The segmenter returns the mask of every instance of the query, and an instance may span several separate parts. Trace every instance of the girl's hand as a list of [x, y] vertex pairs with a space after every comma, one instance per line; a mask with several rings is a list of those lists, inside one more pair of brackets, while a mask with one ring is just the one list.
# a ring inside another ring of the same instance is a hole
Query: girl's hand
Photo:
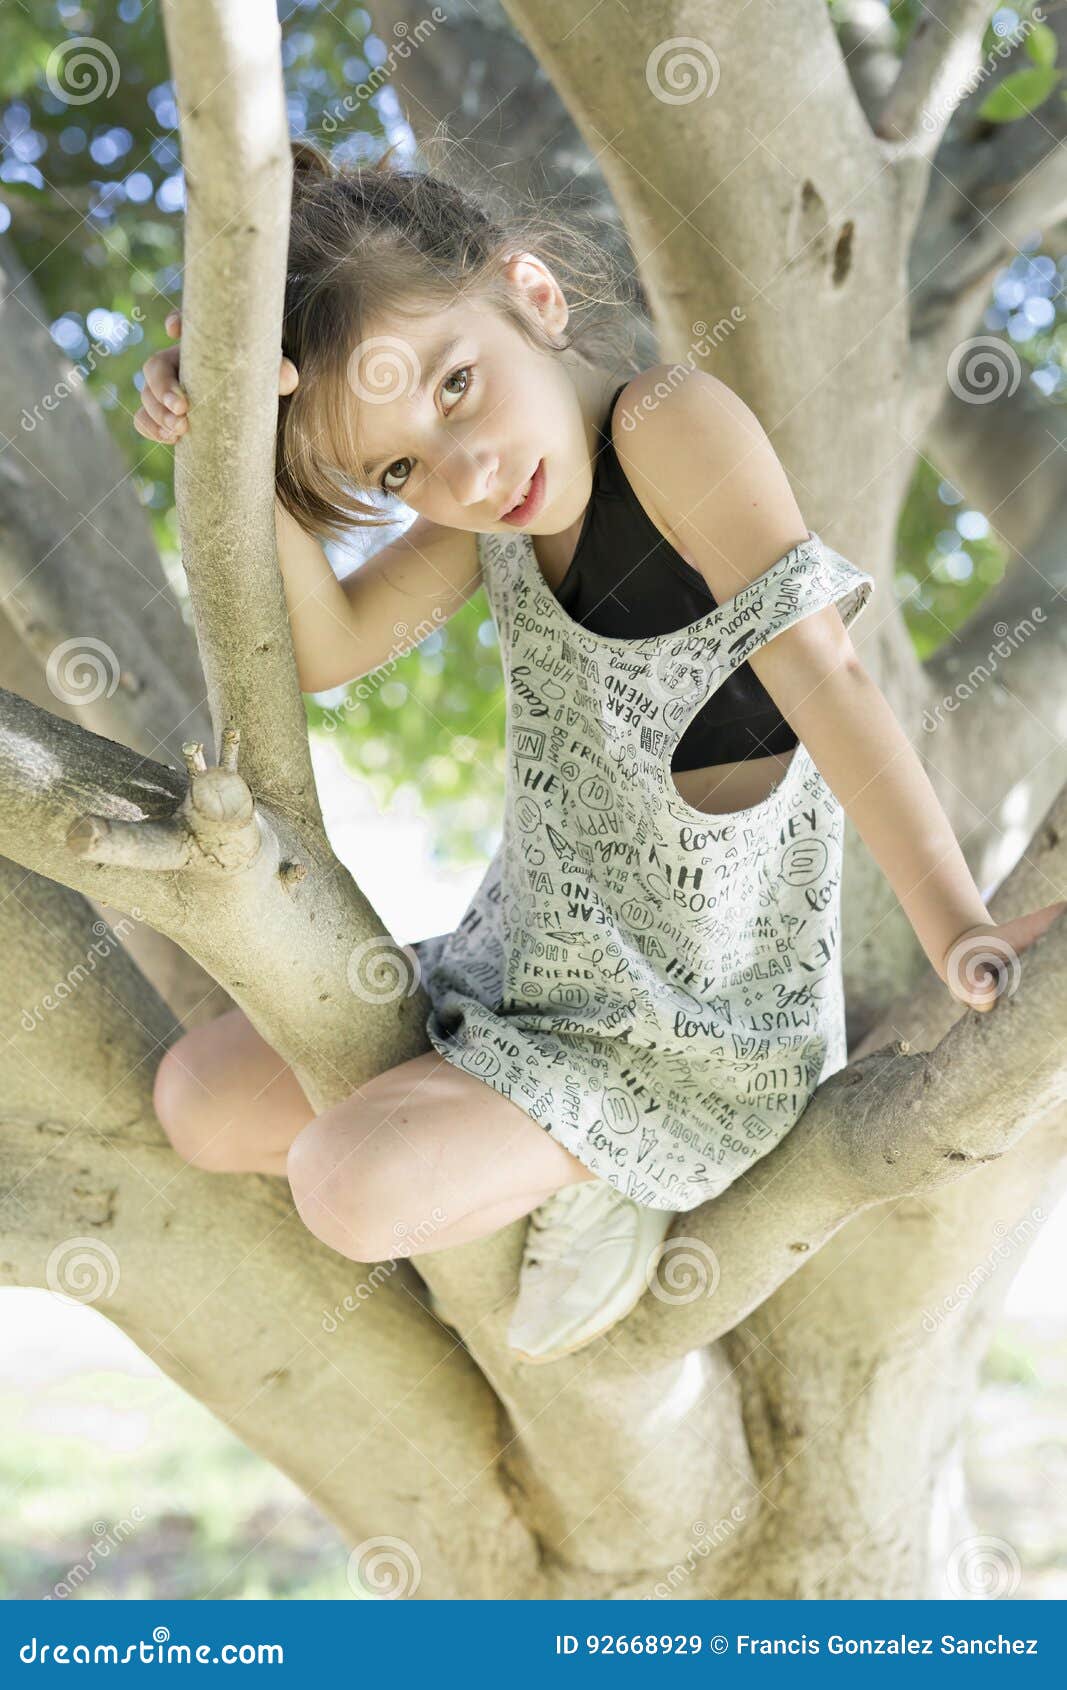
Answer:
[[959, 1001], [981, 1013], [992, 1009], [1000, 996], [1014, 993], [1021, 971], [1019, 957], [1067, 908], [1067, 900], [1061, 900], [1001, 925], [981, 924], [965, 930], [946, 951], [941, 972], [951, 994]]
[[[188, 430], [188, 399], [179, 384], [180, 347], [175, 346], [150, 355], [143, 367], [144, 384], [141, 393], [141, 406], [133, 418], [135, 429], [146, 438], [163, 444], [172, 444]], [[280, 364], [278, 393], [286, 396], [295, 389], [299, 379], [296, 367], [289, 358], [283, 357]], [[172, 310], [164, 321], [168, 334], [178, 337], [181, 331], [181, 313]]]

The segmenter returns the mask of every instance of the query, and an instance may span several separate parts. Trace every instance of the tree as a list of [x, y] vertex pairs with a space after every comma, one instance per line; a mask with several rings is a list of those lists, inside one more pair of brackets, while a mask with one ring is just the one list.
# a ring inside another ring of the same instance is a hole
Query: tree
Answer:
[[[960, 1430], [994, 1320], [1031, 1236], [1064, 1187], [1066, 940], [1055, 927], [1027, 953], [1025, 971], [988, 1017], [958, 1012], [850, 829], [844, 935], [854, 1049], [784, 1141], [715, 1201], [682, 1217], [656, 1289], [597, 1347], [546, 1369], [515, 1366], [503, 1341], [525, 1222], [470, 1246], [362, 1269], [317, 1243], [298, 1221], [284, 1180], [183, 1171], [181, 1204], [166, 1197], [177, 1162], [150, 1108], [155, 1065], [205, 991], [240, 1004], [321, 1109], [427, 1044], [422, 986], [352, 1002], [353, 969], [410, 963], [332, 852], [322, 828], [274, 544], [271, 469], [290, 176], [276, 13], [267, 0], [166, 0], [164, 15], [188, 189], [182, 374], [198, 424], [177, 451], [176, 496], [196, 641], [175, 609], [146, 523], [98, 413], [76, 392], [25, 435], [16, 408], [64, 378], [25, 272], [5, 250], [0, 553], [6, 618], [0, 621], [0, 901], [9, 961], [1, 986], [6, 1162], [2, 1265], [7, 1283], [48, 1284], [84, 1271], [104, 1284], [99, 1306], [181, 1384], [297, 1481], [348, 1537], [365, 1578], [406, 1596], [846, 1597], [963, 1594], [977, 1552], [958, 1481]], [[992, 275], [1023, 236], [1063, 215], [1063, 104], [1013, 80], [1022, 65], [1054, 71], [1063, 18], [1026, 29], [1005, 60], [982, 62], [986, 6], [951, 0], [903, 46], [845, 14], [840, 40], [819, 0], [776, 13], [767, 39], [731, 0], [694, 42], [669, 3], [597, 24], [572, 0], [513, 0], [512, 86], [533, 88], [544, 129], [547, 74], [618, 205], [663, 359], [688, 359], [713, 316], [716, 369], [766, 420], [812, 525], [881, 579], [880, 611], [857, 630], [865, 659], [906, 724], [935, 715], [924, 757], [998, 921], [1050, 901], [1065, 880], [1063, 749], [1039, 724], [1056, 692], [1064, 516], [1057, 416], [1022, 383], [985, 405], [972, 334]], [[927, 439], [961, 487], [976, 486], [1019, 559], [943, 653], [920, 663], [892, 598], [890, 574], [902, 496]], [[443, 102], [472, 57], [451, 25], [404, 64], [409, 100], [429, 83]], [[1010, 686], [987, 656], [1009, 631]], [[991, 95], [1020, 109], [1013, 123], [982, 112]]]

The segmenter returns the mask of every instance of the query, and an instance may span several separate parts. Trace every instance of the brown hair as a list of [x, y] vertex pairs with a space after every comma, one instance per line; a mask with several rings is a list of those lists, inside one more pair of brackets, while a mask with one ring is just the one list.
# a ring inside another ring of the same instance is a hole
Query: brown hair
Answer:
[[[617, 272], [601, 243], [571, 225], [508, 205], [494, 184], [478, 196], [450, 179], [446, 161], [431, 172], [403, 168], [391, 162], [395, 145], [370, 166], [337, 165], [308, 140], [292, 142], [294, 174], [281, 351], [296, 364], [300, 380], [293, 394], [279, 397], [276, 445], [276, 492], [284, 507], [306, 531], [337, 538], [355, 526], [382, 526], [396, 517], [359, 499], [354, 491], [358, 444], [348, 361], [365, 337], [364, 325], [400, 314], [438, 311], [472, 295], [505, 315], [533, 344], [546, 351], [575, 347], [583, 357], [615, 366], [627, 356]], [[557, 342], [546, 334], [535, 315], [524, 311], [501, 271], [507, 256], [524, 250], [551, 266], [569, 300], [568, 335]], [[449, 151], [442, 137], [435, 137], [429, 149]], [[469, 154], [462, 165], [469, 177]]]

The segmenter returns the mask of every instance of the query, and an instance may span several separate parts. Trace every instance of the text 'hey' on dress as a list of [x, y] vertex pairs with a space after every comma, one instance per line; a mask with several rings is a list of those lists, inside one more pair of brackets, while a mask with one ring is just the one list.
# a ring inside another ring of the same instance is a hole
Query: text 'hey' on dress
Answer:
[[812, 533], [734, 597], [678, 631], [633, 639], [596, 634], [571, 618], [548, 589], [528, 533], [477, 537], [487, 596], [498, 635], [507, 690], [507, 786], [502, 842], [456, 931], [413, 943], [432, 1006], [426, 1031], [437, 1052], [520, 1106], [589, 1168], [641, 1205], [681, 1211], [714, 1197], [784, 1138], [820, 1082], [847, 1061], [839, 930], [844, 812], [801, 742], [771, 795], [748, 810], [708, 815], [683, 801], [671, 775], [672, 754], [687, 723], [753, 650], [796, 622], [836, 602], [846, 625], [866, 606], [875, 581]]

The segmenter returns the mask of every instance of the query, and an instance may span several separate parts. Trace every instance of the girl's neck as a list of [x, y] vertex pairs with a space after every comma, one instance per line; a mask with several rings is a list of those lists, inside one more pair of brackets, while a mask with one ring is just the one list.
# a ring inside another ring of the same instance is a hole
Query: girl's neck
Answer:
[[594, 461], [598, 445], [598, 433], [606, 418], [611, 397], [624, 378], [617, 373], [592, 365], [575, 355], [569, 372], [575, 387], [584, 420], [586, 440], [590, 464]]
[[[599, 443], [599, 431], [605, 422], [611, 397], [623, 377], [592, 365], [572, 354], [573, 360], [569, 372], [577, 394], [584, 422], [589, 464], [593, 465]], [[584, 509], [567, 528], [557, 533], [530, 536], [534, 553], [552, 591], [559, 586], [572, 560], [585, 517]]]

